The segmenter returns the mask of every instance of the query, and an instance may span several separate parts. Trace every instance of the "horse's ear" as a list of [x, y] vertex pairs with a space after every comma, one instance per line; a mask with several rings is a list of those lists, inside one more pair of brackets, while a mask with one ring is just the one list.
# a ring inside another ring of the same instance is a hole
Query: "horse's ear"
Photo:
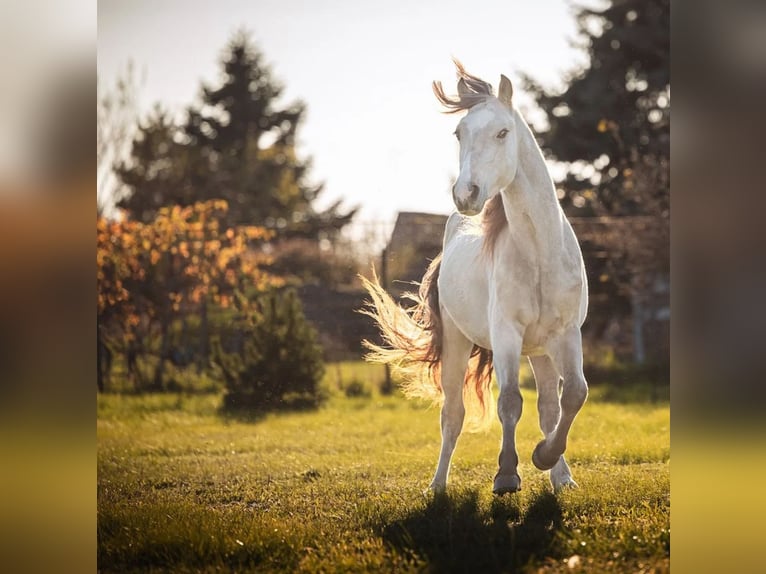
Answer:
[[510, 80], [506, 76], [501, 74], [498, 96], [498, 99], [503, 103], [509, 107], [512, 107], [512, 102], [513, 88]]
[[461, 99], [470, 94], [471, 93], [464, 79], [460, 78], [457, 83], [457, 87], [458, 93]]

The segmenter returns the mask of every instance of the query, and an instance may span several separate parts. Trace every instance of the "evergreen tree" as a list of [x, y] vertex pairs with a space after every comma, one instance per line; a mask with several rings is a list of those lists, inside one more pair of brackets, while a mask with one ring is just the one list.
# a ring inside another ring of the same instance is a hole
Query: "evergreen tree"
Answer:
[[183, 131], [175, 125], [169, 113], [158, 105], [146, 119], [139, 123], [136, 137], [133, 142], [129, 160], [116, 166], [115, 170], [125, 189], [119, 206], [130, 211], [130, 218], [147, 224], [153, 221], [162, 207], [174, 205], [189, 205], [195, 202], [196, 195], [193, 184], [199, 180], [198, 171], [205, 171], [202, 162], [193, 160], [199, 159], [199, 150], [177, 143]]
[[562, 200], [565, 209], [572, 215], [609, 214], [650, 214], [667, 212], [669, 205], [669, 125], [670, 103], [669, 52], [669, 0], [613, 0], [610, 6], [601, 10], [580, 8], [577, 15], [583, 47], [587, 50], [590, 62], [587, 68], [572, 77], [563, 93], [551, 92], [529, 77], [525, 77], [525, 85], [533, 94], [547, 117], [549, 128], [538, 134], [542, 148], [551, 158], [568, 164], [567, 176], [559, 183], [566, 195]]
[[203, 85], [200, 102], [187, 110], [187, 118], [181, 127], [173, 125], [166, 114], [158, 112], [140, 127], [130, 161], [118, 167], [118, 175], [131, 192], [120, 204], [134, 216], [143, 220], [150, 219], [160, 206], [172, 204], [187, 205], [199, 200], [226, 199], [229, 205], [229, 224], [257, 224], [278, 230], [280, 238], [299, 237], [305, 238], [334, 237], [354, 217], [355, 210], [343, 212], [338, 201], [322, 212], [315, 209], [314, 203], [324, 187], [308, 183], [309, 161], [300, 159], [295, 150], [296, 133], [305, 114], [305, 105], [299, 101], [281, 108], [277, 103], [284, 89], [272, 76], [248, 34], [238, 33], [230, 43], [221, 62], [223, 81], [218, 87]]
[[291, 407], [316, 406], [322, 399], [320, 385], [324, 372], [322, 352], [316, 341], [316, 333], [305, 318], [299, 300], [292, 290], [281, 293], [272, 293], [259, 300], [259, 311], [250, 313], [236, 352], [227, 352], [219, 339], [213, 343], [213, 360], [220, 367], [226, 383], [225, 408], [229, 410], [246, 410], [263, 411]]

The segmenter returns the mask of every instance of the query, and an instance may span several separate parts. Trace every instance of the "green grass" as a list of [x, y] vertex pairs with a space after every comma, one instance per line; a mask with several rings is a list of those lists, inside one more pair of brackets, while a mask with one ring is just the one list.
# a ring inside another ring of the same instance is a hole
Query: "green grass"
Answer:
[[[568, 458], [581, 489], [553, 495], [546, 475], [530, 465], [531, 451], [541, 434], [537, 427], [534, 391], [524, 389], [524, 413], [517, 432], [523, 491], [500, 499], [490, 494], [499, 446], [499, 425], [486, 434], [462, 435], [457, 447], [447, 496], [423, 494], [434, 470], [439, 447], [438, 410], [396, 397], [346, 398], [339, 389], [319, 411], [269, 415], [251, 423], [219, 416], [219, 395], [100, 396], [98, 402], [98, 563], [103, 572], [157, 571], [190, 572], [236, 571], [289, 572], [435, 571], [480, 572], [664, 571], [669, 570], [669, 404], [609, 400], [609, 393], [596, 389], [577, 419], [570, 436]], [[354, 370], [342, 365], [342, 381], [378, 376], [377, 371]]]

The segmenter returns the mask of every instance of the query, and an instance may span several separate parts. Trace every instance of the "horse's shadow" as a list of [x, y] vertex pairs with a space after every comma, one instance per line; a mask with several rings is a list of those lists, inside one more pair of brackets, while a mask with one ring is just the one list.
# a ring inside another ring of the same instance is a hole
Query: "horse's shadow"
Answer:
[[563, 530], [562, 511], [558, 500], [552, 493], [541, 493], [536, 495], [524, 513], [516, 497], [494, 498], [488, 509], [480, 506], [478, 492], [474, 490], [461, 493], [436, 495], [422, 508], [380, 528], [380, 534], [385, 541], [404, 554], [417, 556], [428, 561], [428, 570], [434, 572], [514, 572], [528, 564], [534, 559], [561, 558], [564, 554], [559, 533]]

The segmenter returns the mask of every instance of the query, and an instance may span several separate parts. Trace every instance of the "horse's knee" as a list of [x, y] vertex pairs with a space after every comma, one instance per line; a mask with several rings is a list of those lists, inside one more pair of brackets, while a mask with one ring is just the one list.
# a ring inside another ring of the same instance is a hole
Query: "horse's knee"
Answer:
[[562, 391], [561, 402], [561, 407], [570, 411], [577, 411], [582, 407], [586, 400], [588, 395], [588, 387], [585, 380], [581, 375], [573, 378], [569, 381], [565, 381], [564, 387]]
[[498, 415], [502, 423], [510, 423], [515, 424], [520, 418], [522, 410], [523, 400], [519, 388], [513, 389], [501, 389], [498, 399]]
[[538, 397], [538, 411], [541, 428], [546, 435], [554, 430], [557, 423], [560, 417], [561, 409], [558, 396], [557, 395], [551, 398]]

